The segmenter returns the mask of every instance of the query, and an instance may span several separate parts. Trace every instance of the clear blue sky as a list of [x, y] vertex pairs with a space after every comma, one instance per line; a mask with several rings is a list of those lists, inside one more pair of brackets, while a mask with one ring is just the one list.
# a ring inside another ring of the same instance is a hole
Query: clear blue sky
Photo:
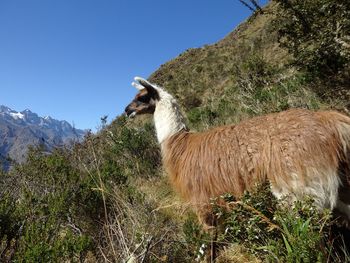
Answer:
[[[122, 112], [126, 105], [136, 93], [130, 84], [135, 75], [147, 77], [162, 64], [189, 48], [198, 47], [216, 42], [230, 32], [252, 13], [237, 0], [223, 0], [219, 1], [207, 0], [37, 0], [0, 0], [0, 103], [19, 111], [28, 108], [42, 116], [50, 115], [54, 118], [74, 123], [77, 128], [88, 128], [94, 130], [99, 125], [101, 116], [108, 115], [109, 122]], [[265, 4], [267, 0], [260, 0], [259, 4]]]

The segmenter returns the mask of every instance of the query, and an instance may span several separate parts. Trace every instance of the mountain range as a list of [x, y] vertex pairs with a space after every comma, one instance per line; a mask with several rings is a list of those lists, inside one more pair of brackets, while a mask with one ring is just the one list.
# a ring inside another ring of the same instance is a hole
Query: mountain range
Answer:
[[74, 128], [71, 124], [63, 120], [62, 121], [51, 118], [50, 116], [42, 117], [28, 109], [18, 112], [6, 106], [0, 105], [0, 158], [3, 168], [8, 169], [9, 165], [8, 158], [17, 162], [22, 162], [26, 159], [26, 154], [30, 145], [44, 145], [47, 150], [49, 151], [56, 147], [67, 145], [75, 141], [79, 141], [83, 138], [86, 131]]

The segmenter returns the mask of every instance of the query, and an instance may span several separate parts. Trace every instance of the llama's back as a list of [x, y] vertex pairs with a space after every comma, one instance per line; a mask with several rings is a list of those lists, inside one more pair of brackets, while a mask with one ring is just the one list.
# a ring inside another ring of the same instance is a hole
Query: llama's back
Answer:
[[183, 132], [175, 135], [168, 139], [164, 152], [164, 162], [174, 185], [184, 197], [194, 203], [208, 202], [210, 197], [214, 197], [226, 192], [239, 196], [251, 187], [268, 179], [276, 196], [290, 194], [298, 196], [304, 194], [310, 194], [316, 197], [316, 201], [319, 206], [333, 208], [336, 202], [339, 183], [337, 174], [340, 161], [350, 141], [350, 119], [344, 115], [334, 112], [314, 112], [298, 109], [252, 118], [237, 125], [220, 127], [203, 133], [191, 133]]

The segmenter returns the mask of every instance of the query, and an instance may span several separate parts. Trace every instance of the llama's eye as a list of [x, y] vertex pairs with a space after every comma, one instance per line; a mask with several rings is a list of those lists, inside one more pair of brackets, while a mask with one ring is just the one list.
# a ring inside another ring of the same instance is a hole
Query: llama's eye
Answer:
[[142, 96], [138, 98], [138, 102], [139, 101], [143, 103], [148, 103], [149, 101], [149, 97], [147, 96]]

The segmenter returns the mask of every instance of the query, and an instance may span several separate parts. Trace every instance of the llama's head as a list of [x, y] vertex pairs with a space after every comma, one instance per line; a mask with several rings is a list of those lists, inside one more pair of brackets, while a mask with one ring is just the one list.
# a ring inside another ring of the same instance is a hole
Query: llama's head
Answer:
[[129, 117], [134, 117], [135, 115], [148, 113], [153, 114], [155, 110], [156, 104], [159, 99], [159, 93], [157, 89], [160, 89], [146, 80], [144, 79], [139, 77], [135, 77], [135, 81], [131, 84], [140, 91], [138, 93], [133, 100], [125, 109], [125, 114]]

